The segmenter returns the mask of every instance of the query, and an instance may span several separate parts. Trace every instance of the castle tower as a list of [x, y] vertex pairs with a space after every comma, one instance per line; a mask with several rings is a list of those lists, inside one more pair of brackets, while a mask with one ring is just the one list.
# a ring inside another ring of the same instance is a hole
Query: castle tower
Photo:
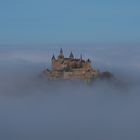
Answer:
[[56, 59], [55, 58], [54, 54], [53, 53], [52, 60], [52, 69], [54, 69]]
[[60, 55], [59, 53], [58, 59], [64, 59], [64, 56], [62, 48], [60, 50]]
[[56, 60], [54, 55], [53, 53], [52, 60], [52, 61]]
[[92, 68], [90, 59], [89, 58], [86, 62], [86, 66], [85, 66], [87, 70], [90, 70]]
[[80, 61], [82, 61], [82, 53], [80, 56]]
[[91, 61], [90, 58], [89, 60], [88, 58], [87, 63], [89, 63], [90, 65]]
[[69, 58], [74, 59], [74, 56], [72, 52], [71, 51]]
[[63, 54], [63, 51], [61, 47], [60, 52], [60, 54]]

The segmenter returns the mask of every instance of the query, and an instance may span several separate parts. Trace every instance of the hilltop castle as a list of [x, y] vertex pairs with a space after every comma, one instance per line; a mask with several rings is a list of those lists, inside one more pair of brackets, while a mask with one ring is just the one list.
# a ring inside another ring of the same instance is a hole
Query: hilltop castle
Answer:
[[53, 55], [51, 60], [52, 66], [52, 70], [46, 69], [44, 72], [44, 73], [47, 77], [49, 79], [54, 79], [58, 78], [67, 79], [93, 79], [94, 77], [98, 77], [100, 73], [96, 70], [92, 68], [91, 63], [90, 59], [84, 60], [83, 61], [82, 54], [79, 59], [76, 59], [73, 54], [72, 51], [67, 59], [66, 56], [65, 58], [63, 51], [61, 47], [60, 52], [60, 53], [56, 59], [54, 55]]
[[80, 70], [78, 69], [83, 70], [90, 70], [91, 68], [91, 61], [89, 59], [86, 61], [82, 59], [82, 54], [80, 58], [81, 59], [78, 59], [74, 58], [74, 56], [72, 52], [70, 53], [69, 58], [65, 58], [63, 52], [62, 48], [60, 51], [60, 53], [57, 58], [57, 60], [53, 54], [52, 61], [52, 70], [63, 71], [70, 71], [75, 69]]

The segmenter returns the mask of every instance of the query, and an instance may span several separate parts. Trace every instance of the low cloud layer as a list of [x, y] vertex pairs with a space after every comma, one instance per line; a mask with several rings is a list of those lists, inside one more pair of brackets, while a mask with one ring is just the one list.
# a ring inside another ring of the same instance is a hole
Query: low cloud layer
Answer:
[[[139, 128], [140, 130], [140, 113], [139, 109], [140, 103], [140, 72], [139, 57], [140, 51], [139, 46], [99, 46], [95, 45], [91, 46], [76, 46], [50, 46], [32, 49], [34, 48], [0, 48], [0, 127], [0, 139], [7, 140], [11, 139], [36, 140], [40, 139], [43, 140], [47, 139], [50, 140], [91, 140], [95, 139], [106, 140], [104, 139], [113, 140], [123, 140], [140, 139]], [[40, 76], [41, 72], [47, 67], [50, 68], [50, 59], [53, 53], [57, 56], [60, 47], [63, 47], [67, 56], [71, 50], [72, 50], [76, 57], [79, 57], [82, 52], [84, 58], [90, 58], [93, 63], [93, 67], [102, 71], [107, 70], [113, 73], [116, 77], [116, 81], [97, 80], [90, 85], [85, 84], [84, 82], [74, 81], [75, 82], [67, 81], [48, 81]]]

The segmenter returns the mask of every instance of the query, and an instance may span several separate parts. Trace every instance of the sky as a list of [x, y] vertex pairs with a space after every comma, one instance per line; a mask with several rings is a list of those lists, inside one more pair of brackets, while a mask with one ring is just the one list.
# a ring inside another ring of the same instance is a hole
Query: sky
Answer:
[[41, 44], [74, 43], [140, 43], [140, 27], [139, 29], [140, 21], [140, 0], [116, 0], [118, 1], [110, 0], [49, 0], [0, 0], [0, 44]]

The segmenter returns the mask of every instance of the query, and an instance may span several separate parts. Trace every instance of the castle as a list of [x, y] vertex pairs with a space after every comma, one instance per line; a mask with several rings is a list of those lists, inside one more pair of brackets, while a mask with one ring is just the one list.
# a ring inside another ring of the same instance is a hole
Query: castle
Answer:
[[89, 59], [86, 61], [82, 59], [82, 54], [80, 58], [81, 59], [78, 59], [74, 58], [74, 56], [72, 52], [70, 53], [69, 58], [65, 58], [63, 52], [63, 50], [61, 49], [57, 59], [56, 59], [54, 55], [53, 54], [52, 61], [52, 70], [63, 71], [70, 71], [75, 69], [90, 70], [91, 68], [91, 61]]
[[93, 69], [91, 65], [91, 61], [89, 59], [85, 60], [82, 58], [82, 54], [79, 59], [74, 58], [74, 56], [72, 52], [70, 54], [68, 58], [65, 58], [62, 48], [60, 50], [60, 53], [56, 59], [54, 55], [53, 56], [51, 60], [52, 66], [52, 70], [46, 69], [44, 72], [48, 79], [54, 79], [58, 78], [67, 79], [93, 79], [94, 77], [98, 77], [99, 73], [97, 70]]

